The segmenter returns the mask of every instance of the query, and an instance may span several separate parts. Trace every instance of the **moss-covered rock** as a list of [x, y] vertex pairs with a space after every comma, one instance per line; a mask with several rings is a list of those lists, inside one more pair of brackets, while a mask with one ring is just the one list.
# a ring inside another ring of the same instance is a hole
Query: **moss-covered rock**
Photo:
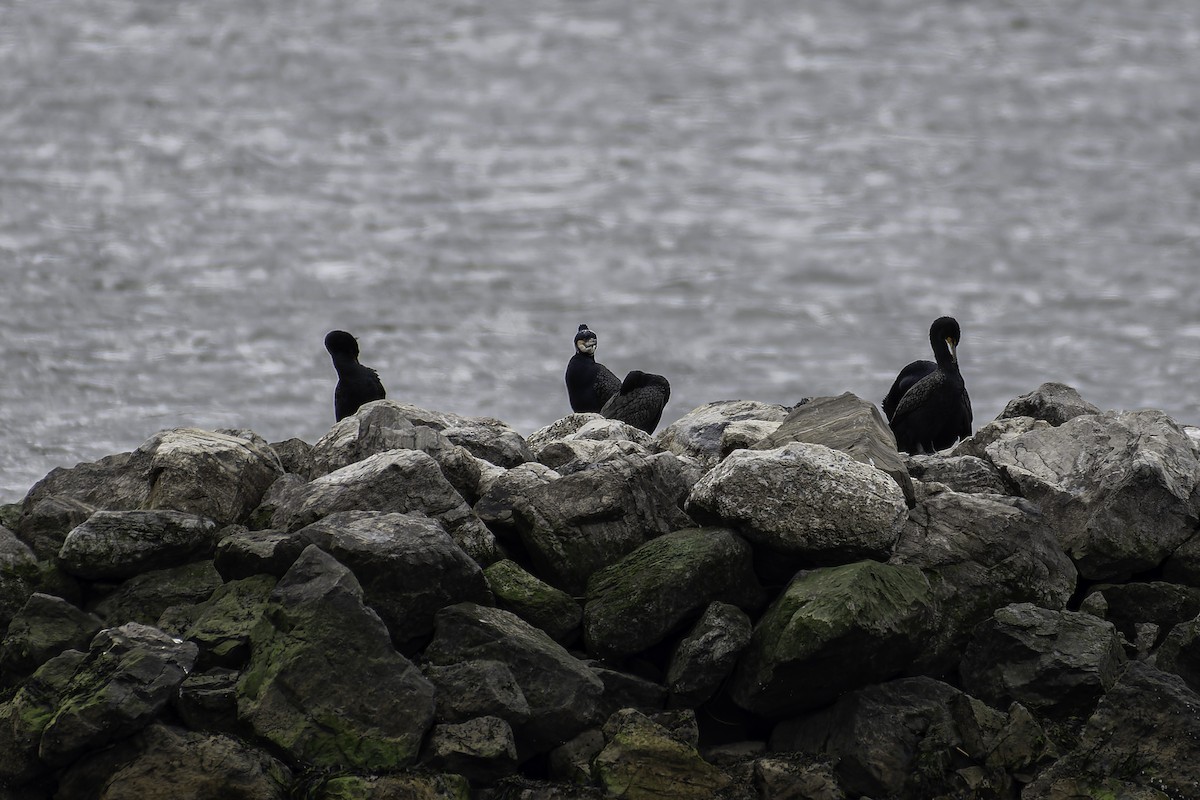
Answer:
[[542, 581], [511, 560], [505, 559], [492, 564], [483, 571], [498, 606], [510, 611], [561, 642], [569, 641], [579, 628], [583, 612], [579, 605], [570, 595]]
[[716, 767], [704, 761], [695, 748], [675, 738], [664, 728], [637, 711], [625, 710], [613, 715], [603, 728], [608, 743], [593, 762], [593, 772], [595, 779], [609, 795], [632, 800], [708, 800], [731, 783], [731, 778]]
[[184, 638], [197, 644], [200, 650], [197, 668], [202, 670], [217, 666], [239, 668], [249, 657], [251, 632], [261, 617], [277, 580], [267, 574], [222, 584], [206, 602], [197, 607], [193, 613], [194, 620], [184, 633]]
[[347, 775], [330, 778], [307, 794], [313, 800], [398, 800], [471, 800], [470, 783], [465, 777], [452, 774], [416, 773], [411, 774], [384, 776], [359, 776]]

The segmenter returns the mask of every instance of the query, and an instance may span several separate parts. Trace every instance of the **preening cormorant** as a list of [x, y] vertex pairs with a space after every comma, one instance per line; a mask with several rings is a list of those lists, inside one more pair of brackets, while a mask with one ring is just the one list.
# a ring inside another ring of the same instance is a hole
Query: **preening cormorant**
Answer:
[[575, 352], [568, 364], [565, 375], [565, 380], [572, 411], [578, 413], [599, 413], [606, 402], [621, 389], [621, 381], [607, 367], [595, 361], [595, 353], [597, 346], [597, 335], [584, 324], [580, 324], [574, 339]]
[[888, 421], [890, 422], [901, 399], [908, 390], [921, 379], [935, 371], [937, 367], [936, 362], [925, 360], [918, 360], [910, 363], [901, 370], [882, 402], [882, 408]]
[[338, 379], [334, 394], [335, 419], [339, 421], [353, 414], [365, 403], [385, 398], [386, 393], [376, 371], [359, 363], [359, 347], [355, 338], [345, 331], [333, 330], [326, 335], [324, 344], [331, 357]]
[[622, 421], [651, 434], [660, 421], [663, 410], [670, 397], [670, 386], [668, 380], [663, 376], [632, 369], [621, 383], [619, 392], [606, 403], [601, 411], [605, 417]]
[[959, 439], [969, 437], [972, 432], [972, 411], [969, 396], [959, 369], [956, 352], [961, 336], [959, 324], [952, 317], [940, 317], [932, 323], [929, 336], [937, 363], [923, 377], [915, 377], [930, 362], [914, 362], [905, 367], [896, 380], [885, 402], [885, 412], [889, 398], [906, 382], [912, 383], [901, 395], [889, 420], [899, 450], [912, 454], [931, 453], [949, 447]]

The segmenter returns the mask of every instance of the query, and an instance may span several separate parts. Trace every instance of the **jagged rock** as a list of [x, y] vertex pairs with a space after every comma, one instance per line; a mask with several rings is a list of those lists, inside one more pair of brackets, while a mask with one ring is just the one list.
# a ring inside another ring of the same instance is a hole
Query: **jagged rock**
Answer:
[[451, 442], [464, 448], [475, 456], [497, 466], [507, 469], [514, 468], [524, 463], [534, 461], [533, 453], [519, 433], [503, 422], [490, 418], [473, 418], [466, 421], [446, 427], [442, 432]]
[[434, 725], [421, 761], [433, 769], [462, 775], [477, 783], [491, 783], [505, 776], [515, 773], [518, 765], [517, 750], [512, 730], [508, 722], [501, 718], [488, 716], [476, 718], [460, 723]]
[[[566, 440], [551, 442], [539, 451], [539, 462], [561, 475], [567, 475], [582, 471], [607, 461], [619, 461], [632, 458], [645, 458], [651, 454], [650, 447], [646, 444], [624, 439], [611, 439], [571, 438]], [[613, 420], [604, 420], [610, 426], [628, 428], [645, 436], [644, 432], [631, 427], [625, 423]]]
[[436, 461], [424, 452], [413, 450], [392, 450], [374, 455], [330, 473], [307, 484], [302, 495], [277, 509], [271, 523], [272, 527], [296, 530], [339, 511], [369, 511], [404, 513], [419, 511], [435, 519], [443, 525], [463, 550], [480, 563], [490, 563], [498, 558], [494, 537], [473, 513], [460, 494], [447, 482]]
[[98, 508], [69, 496], [51, 494], [39, 498], [27, 507], [17, 522], [16, 532], [20, 539], [31, 547], [39, 560], [55, 559], [67, 535], [72, 529], [85, 522]]
[[363, 589], [365, 602], [382, 618], [397, 645], [406, 652], [432, 632], [434, 615], [444, 606], [463, 601], [491, 604], [492, 596], [480, 566], [456, 543], [439, 523], [421, 514], [408, 514], [353, 511], [332, 514], [300, 531], [353, 572]]
[[751, 642], [752, 623], [748, 615], [734, 604], [715, 602], [709, 605], [700, 619], [675, 650], [667, 670], [667, 682], [673, 707], [696, 707], [712, 697], [732, 672], [740, 655]]
[[917, 507], [911, 510], [904, 530], [896, 546], [890, 563], [915, 565], [936, 579], [931, 582], [942, 622], [931, 631], [919, 657], [920, 665], [935, 674], [954, 667], [975, 626], [1009, 603], [1028, 601], [1050, 609], [1063, 609], [1075, 590], [1077, 575], [1074, 567], [1038, 514], [1024, 500], [942, 491], [923, 496]]
[[1200, 586], [1200, 535], [1192, 537], [1178, 547], [1164, 563], [1162, 573], [1163, 579], [1172, 582], [1192, 586]]
[[539, 451], [549, 443], [568, 438], [589, 422], [606, 419], [601, 415], [597, 413], [573, 413], [535, 431], [526, 438], [526, 443], [536, 458]]
[[104, 622], [96, 616], [82, 611], [61, 598], [41, 593], [33, 593], [14, 617], [0, 647], [0, 675], [7, 684], [30, 674], [48, 660], [68, 649], [85, 650], [94, 637], [104, 626]]
[[622, 709], [630, 708], [649, 714], [661, 712], [665, 708], [668, 695], [666, 688], [646, 678], [607, 667], [603, 662], [588, 660], [587, 664], [604, 685], [604, 692], [600, 705], [600, 717], [605, 718]]
[[758, 797], [774, 800], [845, 800], [846, 796], [838, 784], [831, 767], [827, 764], [795, 756], [772, 755], [756, 759], [753, 763], [752, 782]]
[[1156, 410], [1078, 416], [1057, 427], [1036, 430], [988, 445], [988, 457], [1025, 497], [1039, 504], [1048, 522], [1083, 576], [1092, 580], [1122, 578], [1159, 566], [1178, 547], [1194, 535], [1200, 515], [1200, 461], [1187, 436], [1170, 418]]
[[686, 529], [652, 539], [616, 563], [595, 573], [589, 581], [583, 623], [588, 651], [604, 659], [618, 659], [642, 651], [658, 643], [696, 617], [714, 601], [728, 602], [751, 611], [762, 605], [765, 598], [753, 571], [752, 554], [749, 544], [731, 531], [720, 529]]
[[447, 481], [470, 503], [477, 499], [481, 469], [469, 451], [454, 444], [436, 428], [424, 425], [414, 425], [405, 414], [405, 406], [394, 401], [382, 400], [366, 404], [354, 414], [339, 421], [314, 445], [311, 456], [315, 474], [325, 475], [375, 455], [395, 450], [409, 450], [425, 452], [437, 463]]
[[20, 686], [10, 701], [0, 704], [0, 787], [22, 785], [41, 777], [50, 770], [38, 756], [43, 731], [51, 720], [76, 671], [88, 656], [78, 650], [67, 650], [45, 662], [33, 675]]
[[285, 765], [268, 754], [226, 735], [196, 732], [157, 724], [116, 748], [89, 756], [67, 771], [56, 797], [60, 800], [89, 800], [98, 796], [108, 800], [209, 800], [213, 798], [253, 798], [257, 800], [287, 800], [292, 774]]
[[909, 506], [914, 503], [914, 490], [904, 459], [897, 450], [895, 437], [886, 420], [875, 405], [848, 392], [836, 397], [816, 397], [794, 408], [778, 428], [753, 446], [756, 450], [771, 450], [792, 442], [819, 444], [847, 454], [856, 461], [876, 468], [890, 475], [900, 488]]
[[946, 456], [934, 454], [912, 456], [906, 459], [909, 474], [914, 479], [926, 483], [940, 483], [959, 493], [1009, 494], [999, 472], [990, 462], [975, 456]]
[[1195, 619], [1200, 613], [1200, 588], [1159, 581], [1113, 585], [1099, 585], [1092, 587], [1085, 603], [1098, 594], [1103, 598], [1103, 618], [1114, 624], [1119, 632], [1131, 643], [1138, 639], [1138, 624], [1152, 623], [1160, 628], [1163, 638], [1175, 625]]
[[677, 504], [681, 490], [675, 457], [665, 454], [606, 461], [589, 470], [564, 476], [545, 485], [531, 487], [515, 510], [521, 538], [539, 577], [566, 591], [582, 595], [588, 578], [598, 570], [614, 563], [653, 537], [690, 526], [690, 521]]
[[384, 771], [405, 767], [415, 762], [423, 736], [433, 723], [434, 689], [412, 663], [393, 649], [386, 627], [376, 614], [363, 604], [363, 591], [351, 571], [314, 545], [308, 547], [276, 587], [251, 638], [252, 656], [239, 685], [239, 717], [253, 728], [255, 734], [275, 744], [293, 758], [324, 767]]
[[840, 563], [866, 557], [887, 558], [906, 518], [907, 505], [898, 484], [884, 472], [854, 460], [849, 455], [818, 444], [792, 443], [773, 450], [737, 450], [701, 479], [686, 504], [690, 515], [703, 524], [732, 527], [752, 543], [786, 554], [799, 555], [818, 563]]
[[1048, 382], [1043, 384], [1034, 391], [1016, 398], [1008, 403], [997, 419], [1005, 419], [1019, 417], [1028, 417], [1045, 421], [1054, 426], [1058, 426], [1078, 416], [1102, 413], [1098, 407], [1084, 400], [1074, 388], [1058, 382]]
[[241, 735], [247, 733], [237, 717], [237, 686], [241, 672], [217, 666], [204, 672], [194, 672], [185, 678], [174, 701], [174, 708], [181, 721], [191, 730], [237, 734]]
[[995, 420], [983, 426], [970, 437], [960, 441], [952, 448], [950, 455], [954, 457], [963, 456], [973, 456], [989, 461], [986, 448], [998, 442], [1009, 440], [1032, 431], [1043, 431], [1052, 427], [1048, 422], [1027, 417], [1015, 417], [1015, 418]]
[[273, 450], [260, 438], [206, 431], [193, 428], [181, 428], [159, 432], [138, 448], [149, 454], [148, 492], [144, 508], [152, 510], [171, 510], [208, 518], [220, 524], [240, 522], [249, 516], [273, 482], [283, 474], [283, 468]]
[[597, 728], [587, 730], [550, 752], [548, 760], [548, 771], [551, 778], [570, 784], [590, 785], [591, 781], [591, 766], [594, 759], [604, 749], [606, 742], [602, 731]]
[[24, 605], [38, 584], [38, 570], [37, 557], [31, 548], [22, 542], [8, 528], [0, 527], [0, 631], [4, 630], [13, 618]]
[[863, 562], [799, 573], [759, 621], [731, 681], [733, 701], [746, 710], [772, 719], [787, 716], [824, 705], [846, 691], [903, 674], [925, 646], [935, 618], [935, 600], [928, 580], [917, 567]]
[[460, 603], [443, 609], [437, 614], [435, 635], [424, 655], [434, 665], [444, 665], [473, 660], [496, 660], [507, 664], [530, 707], [531, 717], [523, 723], [511, 720], [523, 761], [529, 755], [546, 752], [597, 722], [603, 685], [594, 673], [543, 632], [531, 626], [512, 613], [471, 603]]
[[514, 518], [514, 508], [529, 488], [544, 485], [560, 477], [559, 473], [544, 465], [536, 462], [529, 462], [505, 471], [485, 488], [480, 499], [474, 506], [475, 513], [502, 542], [516, 541], [518, 534]]
[[99, 748], [135, 733], [151, 722], [172, 698], [195, 661], [198, 651], [194, 644], [179, 641], [156, 629], [135, 622], [104, 630], [93, 639], [86, 657], [77, 667], [41, 737], [38, 756], [49, 765], [65, 765], [87, 751]]
[[659, 800], [663, 798], [709, 800], [717, 793], [730, 785], [731, 779], [719, 769], [704, 761], [694, 747], [680, 742], [665, 729], [637, 711], [628, 709], [613, 714], [603, 727], [608, 744], [594, 760], [593, 769], [596, 779], [609, 795], [634, 800]]
[[512, 776], [501, 781], [493, 788], [480, 793], [479, 800], [508, 800], [508, 798], [519, 798], [519, 800], [605, 800], [609, 797], [600, 789], [590, 786], [580, 786], [550, 782], [517, 776]]
[[1022, 794], [1023, 800], [1056, 800], [1063, 797], [1146, 797], [1187, 798], [1200, 797], [1200, 719], [1195, 710], [1200, 707], [1200, 697], [1178, 677], [1158, 670], [1140, 661], [1129, 662], [1117, 681], [1103, 697], [1085, 727], [1077, 747], [1050, 766]]
[[[1004, 725], [1004, 715], [979, 703], [949, 685], [925, 676], [900, 679], [849, 693], [828, 709], [778, 725], [771, 737], [771, 749], [835, 757], [838, 782], [852, 796], [873, 796], [912, 800], [936, 797], [1008, 796], [1011, 779], [1000, 769], [986, 767], [991, 743]], [[991, 794], [979, 794], [964, 779], [963, 772], [970, 768], [979, 770]]]
[[59, 559], [64, 568], [73, 575], [92, 580], [123, 580], [147, 571], [178, 566], [211, 556], [216, 548], [218, 527], [212, 520], [179, 511], [160, 510], [156, 511], [99, 511], [68, 534], [59, 553]]
[[694, 409], [677, 420], [659, 434], [656, 441], [659, 449], [696, 459], [705, 471], [715, 466], [733, 450], [745, 445], [752, 437], [745, 434], [747, 425], [754, 425], [754, 441], [758, 441], [771, 429], [777, 428], [792, 410], [782, 405], [739, 400], [712, 402]]
[[241, 526], [231, 526], [221, 531], [214, 558], [215, 568], [226, 581], [262, 574], [282, 577], [306, 548], [316, 542], [307, 528], [291, 531], [277, 529], [249, 530]]
[[296, 506], [306, 498], [308, 484], [311, 479], [294, 473], [286, 473], [274, 482], [264, 495], [259, 505], [250, 515], [245, 526], [255, 531], [270, 528], [272, 520], [280, 509]]
[[294, 474], [301, 477], [306, 481], [316, 477], [312, 457], [313, 445], [301, 439], [293, 437], [283, 441], [270, 444], [286, 474]]
[[151, 454], [144, 444], [133, 452], [110, 455], [95, 462], [85, 462], [70, 468], [55, 468], [31, 488], [22, 501], [22, 513], [19, 528], [24, 527], [25, 520], [39, 504], [51, 497], [57, 497], [64, 501], [73, 501], [99, 510], [131, 510], [144, 508], [149, 496], [149, 477], [151, 470]]
[[314, 800], [471, 800], [471, 787], [466, 777], [452, 774], [414, 773], [380, 776], [361, 776], [341, 775], [327, 779], [309, 795]]
[[568, 643], [578, 632], [583, 616], [582, 608], [570, 595], [543, 582], [512, 561], [505, 559], [490, 565], [483, 572], [493, 593], [498, 607], [511, 611], [532, 625], [542, 630], [561, 643]]
[[258, 575], [249, 578], [227, 582], [218, 587], [207, 600], [196, 607], [191, 624], [182, 632], [184, 638], [196, 644], [199, 649], [197, 669], [207, 670], [213, 667], [240, 668], [249, 659], [251, 633], [263, 614], [270, 595], [276, 584], [275, 578], [268, 575]]
[[1178, 675], [1195, 691], [1200, 692], [1200, 616], [1198, 618], [1176, 624], [1169, 630], [1155, 656], [1154, 664], [1161, 670]]
[[180, 606], [187, 606], [206, 601], [222, 582], [211, 561], [200, 561], [178, 567], [147, 572], [127, 580], [96, 604], [92, 610], [112, 628], [131, 621], [157, 627], [156, 623], [169, 608]]
[[997, 610], [991, 618], [980, 624], [964, 653], [960, 669], [964, 688], [971, 694], [1002, 708], [1015, 701], [1041, 714], [1061, 719], [1088, 716], [1100, 698], [1114, 683], [1126, 658], [1118, 634], [1112, 624], [1085, 613], [1043, 609], [1029, 603], [1018, 603]]
[[470, 660], [443, 666], [427, 664], [424, 673], [436, 688], [436, 720], [442, 723], [458, 723], [479, 717], [498, 717], [519, 726], [527, 722], [531, 714], [530, 706], [508, 665], [502, 661], [488, 660]]

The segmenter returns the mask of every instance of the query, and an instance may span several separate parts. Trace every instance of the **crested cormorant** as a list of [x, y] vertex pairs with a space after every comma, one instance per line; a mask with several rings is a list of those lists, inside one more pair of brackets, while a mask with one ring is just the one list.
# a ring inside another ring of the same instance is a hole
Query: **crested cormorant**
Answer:
[[959, 369], [956, 352], [961, 337], [960, 328], [956, 320], [950, 317], [940, 317], [931, 324], [929, 337], [936, 361], [935, 367], [922, 377], [914, 377], [930, 362], [914, 362], [905, 367], [894, 383], [889, 398], [907, 381], [912, 385], [903, 392], [889, 420], [899, 450], [911, 454], [930, 453], [949, 447], [959, 439], [969, 437], [972, 432], [972, 411], [969, 396]]
[[584, 324], [580, 324], [574, 339], [575, 353], [569, 361], [565, 375], [565, 380], [572, 411], [578, 413], [599, 413], [606, 402], [621, 389], [621, 381], [607, 367], [595, 361], [595, 352], [597, 345], [597, 335]]
[[620, 387], [620, 391], [606, 403], [601, 411], [605, 417], [622, 421], [651, 434], [659, 423], [664, 408], [670, 397], [670, 384], [664, 376], [632, 370], [626, 376]]
[[376, 371], [359, 363], [359, 347], [355, 338], [345, 331], [333, 330], [325, 336], [324, 344], [331, 357], [338, 379], [334, 395], [335, 419], [339, 421], [353, 414], [365, 403], [385, 398], [386, 393]]

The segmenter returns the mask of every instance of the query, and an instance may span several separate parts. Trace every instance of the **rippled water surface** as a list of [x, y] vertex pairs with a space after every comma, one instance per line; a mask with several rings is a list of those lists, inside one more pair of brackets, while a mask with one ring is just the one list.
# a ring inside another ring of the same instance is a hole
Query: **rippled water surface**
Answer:
[[687, 0], [635, 4], [613, 0], [213, 0], [189, 5], [148, 0], [9, 0], [0, 14], [0, 371], [0, 499], [14, 500], [51, 468], [130, 449], [166, 426], [250, 427], [269, 439], [318, 439], [332, 423], [333, 373], [321, 340], [335, 326], [353, 331], [393, 397], [440, 410], [500, 417], [526, 433], [568, 412], [562, 378], [575, 327], [584, 320], [600, 333], [600, 359], [620, 374], [633, 367], [668, 375], [674, 391], [663, 424], [712, 399], [785, 401], [848, 390], [878, 400], [904, 362], [928, 355], [928, 322], [950, 312], [965, 331], [960, 356], [979, 422], [1047, 379], [1068, 382], [1103, 408], [1159, 407], [1186, 423], [1200, 420], [1200, 5], [1192, 0]]

